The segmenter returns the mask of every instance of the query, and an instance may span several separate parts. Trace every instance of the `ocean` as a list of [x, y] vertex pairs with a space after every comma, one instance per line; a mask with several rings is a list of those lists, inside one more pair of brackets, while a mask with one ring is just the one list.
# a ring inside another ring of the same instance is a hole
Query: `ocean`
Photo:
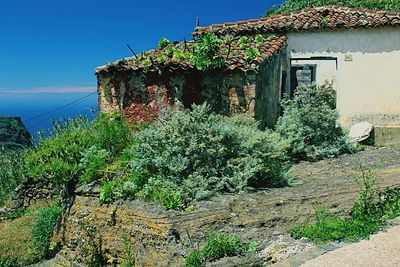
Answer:
[[97, 105], [97, 93], [90, 94], [86, 92], [87, 93], [51, 93], [29, 94], [0, 94], [0, 116], [16, 116], [21, 117], [26, 127], [33, 136], [37, 131], [51, 127], [51, 121], [54, 119], [58, 120], [64, 117], [71, 118], [80, 115], [88, 116], [93, 119], [98, 110]]

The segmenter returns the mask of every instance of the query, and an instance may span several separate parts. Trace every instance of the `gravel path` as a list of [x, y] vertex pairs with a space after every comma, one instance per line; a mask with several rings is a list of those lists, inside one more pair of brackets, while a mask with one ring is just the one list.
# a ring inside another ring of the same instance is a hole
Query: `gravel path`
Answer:
[[364, 240], [327, 253], [303, 264], [302, 267], [338, 267], [336, 266], [344, 267], [348, 266], [355, 267], [396, 267], [400, 266], [400, 225], [387, 230], [386, 232], [382, 232], [372, 236], [369, 240]]

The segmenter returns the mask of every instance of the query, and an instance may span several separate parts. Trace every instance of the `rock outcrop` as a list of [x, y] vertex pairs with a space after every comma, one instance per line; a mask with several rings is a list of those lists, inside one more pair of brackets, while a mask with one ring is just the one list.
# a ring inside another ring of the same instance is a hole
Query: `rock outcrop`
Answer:
[[30, 134], [24, 125], [20, 117], [6, 117], [0, 116], [0, 147], [4, 147], [7, 149], [16, 149], [21, 148], [28, 147], [32, 145], [32, 139]]
[[134, 255], [137, 266], [182, 266], [187, 253], [201, 243], [210, 231], [235, 233], [245, 242], [256, 241], [260, 243], [261, 247], [265, 247], [274, 235], [286, 232], [290, 228], [314, 217], [314, 208], [319, 205], [327, 206], [333, 213], [349, 210], [357, 198], [360, 187], [353, 178], [361, 176], [360, 163], [367, 169], [376, 169], [376, 175], [381, 186], [400, 186], [400, 148], [385, 148], [383, 149], [372, 149], [352, 155], [344, 155], [337, 159], [326, 160], [315, 163], [301, 163], [293, 168], [292, 175], [297, 178], [298, 186], [264, 190], [244, 195], [224, 195], [215, 197], [209, 201], [195, 203], [197, 209], [192, 212], [167, 211], [158, 205], [138, 200], [115, 203], [111, 205], [99, 205], [99, 188], [92, 186], [77, 189], [74, 203], [63, 219], [63, 227], [54, 240], [60, 244], [62, 248], [55, 261], [59, 266], [84, 265], [91, 260], [94, 255], [111, 264], [125, 262], [129, 253]]

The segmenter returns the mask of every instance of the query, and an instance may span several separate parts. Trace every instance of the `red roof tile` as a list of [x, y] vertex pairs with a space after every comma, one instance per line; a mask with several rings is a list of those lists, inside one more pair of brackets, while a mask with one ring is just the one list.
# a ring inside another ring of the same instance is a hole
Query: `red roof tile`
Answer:
[[208, 31], [214, 31], [221, 35], [228, 34], [239, 35], [261, 33], [281, 33], [295, 31], [301, 31], [325, 29], [356, 28], [372, 28], [388, 26], [400, 26], [400, 12], [386, 11], [381, 10], [377, 11], [336, 6], [326, 6], [328, 7], [311, 8], [291, 13], [271, 16], [254, 20], [243, 21], [220, 24], [216, 27], [213, 25], [205, 27], [197, 27], [193, 33], [196, 36]]
[[[258, 50], [260, 54], [254, 60], [246, 60], [246, 54], [249, 49], [240, 49], [239, 38], [234, 38], [231, 43], [229, 48], [229, 44], [222, 44], [220, 48], [219, 54], [215, 55], [225, 58], [226, 64], [224, 69], [231, 70], [239, 69], [245, 71], [253, 70], [256, 71], [260, 62], [267, 60], [272, 56], [278, 53], [287, 46], [287, 38], [284, 36], [271, 36], [265, 38], [263, 43], [257, 45], [256, 41], [251, 41], [247, 44], [251, 47]], [[169, 58], [165, 61], [161, 63], [156, 60], [160, 55], [165, 54], [163, 49], [158, 49], [147, 52], [147, 53], [152, 59], [149, 65], [145, 65], [143, 61], [139, 60], [134, 57], [126, 58], [122, 60], [96, 68], [96, 73], [112, 71], [121, 71], [128, 70], [148, 72], [158, 72], [160, 68], [165, 71], [188, 70], [194, 70], [195, 66], [188, 60], [177, 60], [173, 58]], [[184, 50], [186, 44], [186, 49], [191, 52], [194, 42], [181, 43], [175, 44], [175, 48], [178, 48]]]

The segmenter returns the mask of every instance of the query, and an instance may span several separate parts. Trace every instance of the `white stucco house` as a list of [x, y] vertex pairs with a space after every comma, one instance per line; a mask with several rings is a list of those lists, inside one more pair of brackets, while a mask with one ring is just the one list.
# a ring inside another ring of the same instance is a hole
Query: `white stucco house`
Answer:
[[194, 36], [209, 31], [222, 35], [229, 34], [240, 35], [272, 33], [287, 36], [287, 67], [282, 76], [287, 78], [282, 83], [282, 90], [291, 95], [298, 84], [315, 82], [320, 84], [329, 81], [337, 92], [337, 107], [342, 125], [348, 128], [357, 122], [368, 121], [376, 126], [379, 134], [379, 127], [384, 128], [384, 135], [392, 131], [400, 136], [400, 111], [400, 13], [387, 11], [376, 11], [335, 6], [324, 7], [307, 9], [289, 14], [276, 15], [261, 19], [213, 25], [195, 29]]

